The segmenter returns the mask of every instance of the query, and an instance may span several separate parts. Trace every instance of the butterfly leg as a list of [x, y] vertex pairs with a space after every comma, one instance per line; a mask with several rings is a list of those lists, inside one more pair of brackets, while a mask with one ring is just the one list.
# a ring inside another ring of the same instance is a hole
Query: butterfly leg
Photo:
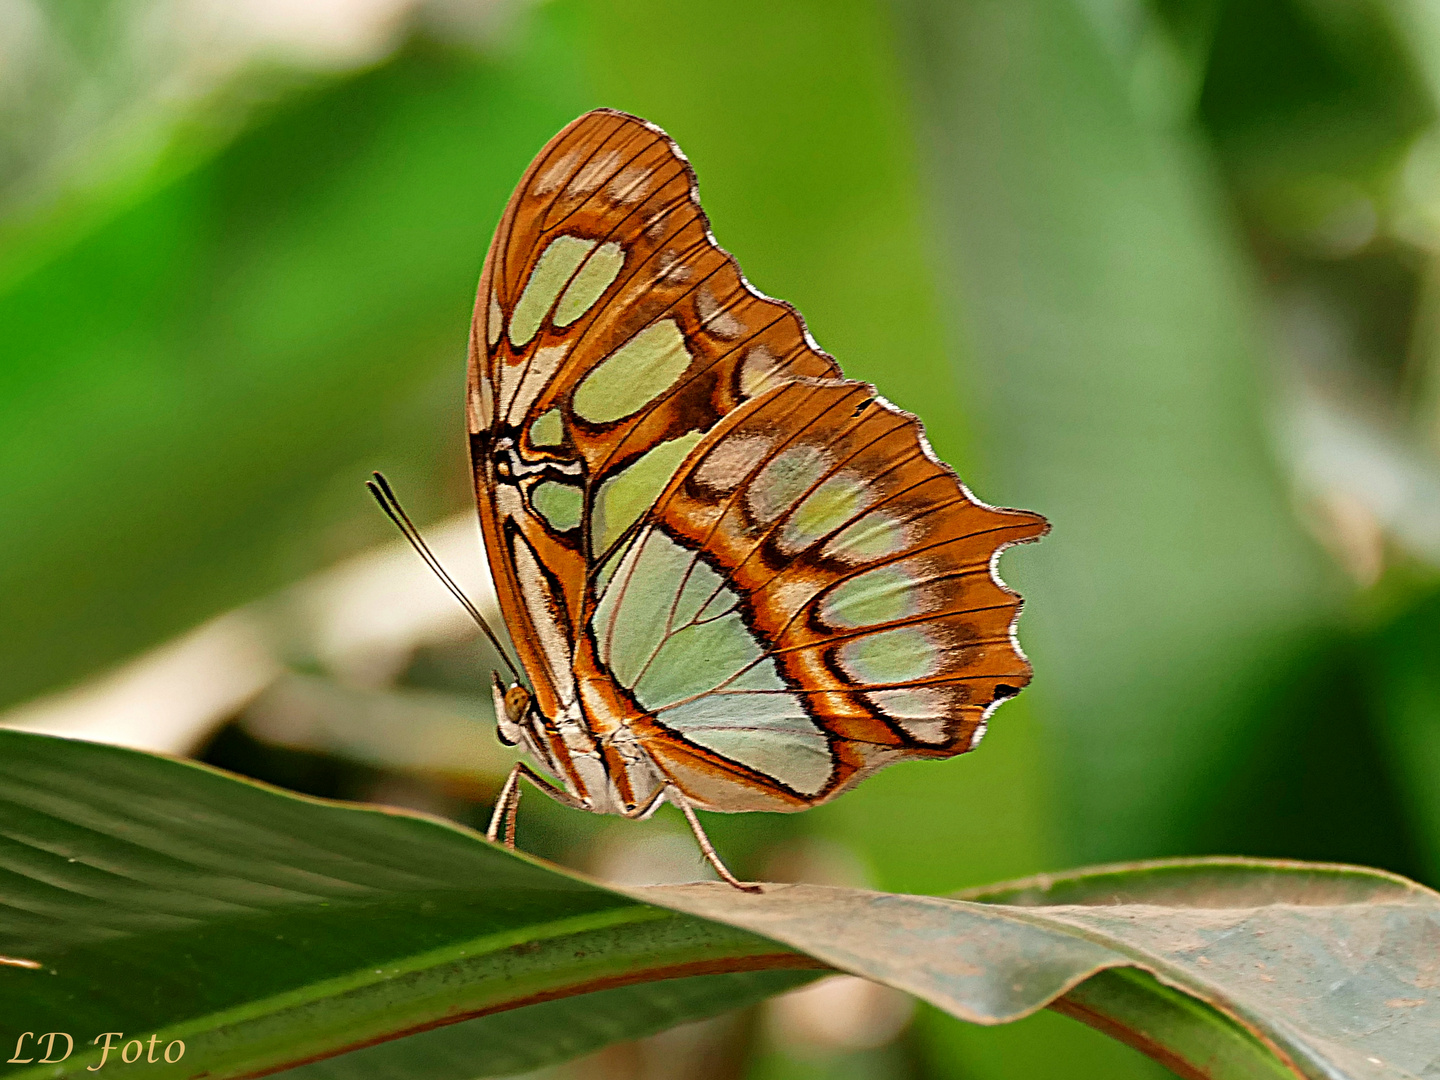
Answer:
[[700, 823], [694, 810], [684, 795], [672, 784], [663, 789], [671, 802], [679, 808], [689, 824], [703, 855], [723, 880], [739, 890], [757, 893], [763, 891], [760, 885], [741, 883], [728, 869], [718, 855]]
[[561, 804], [574, 809], [589, 809], [582, 801], [550, 783], [523, 762], [517, 762], [511, 771], [496, 800], [491, 819], [486, 833], [487, 839], [493, 842], [498, 839], [501, 825], [505, 825], [505, 846], [513, 849], [515, 845], [516, 817], [520, 795], [519, 779], [523, 776], [539, 789]]

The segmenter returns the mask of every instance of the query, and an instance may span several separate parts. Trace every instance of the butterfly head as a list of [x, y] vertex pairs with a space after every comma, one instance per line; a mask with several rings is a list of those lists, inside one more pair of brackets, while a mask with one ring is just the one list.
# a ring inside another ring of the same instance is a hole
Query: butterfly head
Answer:
[[498, 736], [501, 742], [507, 745], [516, 745], [521, 741], [525, 724], [532, 709], [533, 697], [529, 690], [517, 683], [512, 683], [509, 688], [505, 688], [498, 675], [492, 672], [492, 688]]

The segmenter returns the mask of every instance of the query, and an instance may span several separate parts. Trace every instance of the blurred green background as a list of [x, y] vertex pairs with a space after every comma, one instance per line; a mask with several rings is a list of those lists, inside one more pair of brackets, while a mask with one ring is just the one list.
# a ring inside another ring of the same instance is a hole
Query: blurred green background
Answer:
[[[504, 201], [532, 155], [564, 122], [599, 104], [627, 109], [665, 126], [694, 162], [717, 236], [760, 289], [793, 301], [844, 368], [923, 417], [934, 446], [986, 501], [1043, 511], [1054, 532], [1002, 562], [1028, 600], [1020, 635], [1037, 668], [1032, 688], [1000, 711], [980, 752], [951, 763], [896, 766], [834, 804], [798, 817], [711, 818], [714, 837], [740, 871], [933, 892], [1082, 863], [1192, 853], [1238, 853], [1371, 863], [1440, 887], [1440, 18], [1423, 0], [508, 0], [2, 0], [0, 10], [0, 707], [4, 721], [183, 752], [310, 793], [405, 803], [479, 822], [507, 763], [489, 730], [485, 653], [460, 623], [355, 599], [390, 570], [324, 571], [393, 537], [360, 485], [373, 467], [386, 470], [419, 521], [436, 524], [470, 505], [461, 415], [465, 338], [478, 269]], [[1048, 1014], [992, 1032], [854, 993], [831, 1007], [878, 1021], [829, 1034], [793, 1002], [600, 1054], [552, 1075], [621, 1078], [1141, 1078], [1164, 1071], [1072, 1021]], [[643, 826], [592, 819], [527, 799], [521, 844], [590, 871], [641, 878], [698, 872], [670, 817]], [[180, 734], [156, 735], [161, 703], [184, 719]], [[120, 666], [175, 638], [160, 666]], [[477, 559], [474, 526], [452, 526], [461, 550]], [[129, 729], [105, 733], [128, 689]]]

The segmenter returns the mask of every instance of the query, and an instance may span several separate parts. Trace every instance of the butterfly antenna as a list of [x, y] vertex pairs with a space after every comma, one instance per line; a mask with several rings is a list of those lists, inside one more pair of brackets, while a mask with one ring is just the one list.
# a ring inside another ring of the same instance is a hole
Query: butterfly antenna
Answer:
[[517, 681], [523, 681], [520, 673], [492, 628], [476, 607], [448, 574], [425, 542], [418, 529], [403, 508], [386, 478], [378, 471], [373, 473], [373, 479], [365, 482], [367, 489], [410, 544], [479, 626]]

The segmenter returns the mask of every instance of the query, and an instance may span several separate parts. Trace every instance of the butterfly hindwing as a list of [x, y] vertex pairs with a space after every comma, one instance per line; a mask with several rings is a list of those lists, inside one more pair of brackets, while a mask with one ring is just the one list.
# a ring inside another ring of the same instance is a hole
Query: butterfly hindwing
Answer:
[[786, 383], [728, 415], [689, 456], [603, 586], [591, 625], [601, 663], [631, 692], [647, 719], [635, 726], [643, 746], [703, 804], [770, 808], [821, 801], [899, 756], [947, 757], [973, 747], [990, 709], [1029, 681], [1029, 668], [1011, 633], [1020, 602], [993, 574], [994, 555], [1007, 544], [1035, 538], [1046, 526], [1039, 516], [981, 505], [929, 452], [917, 423], [856, 382], [796, 381]]
[[992, 706], [1028, 682], [1029, 669], [1012, 635], [1020, 600], [992, 572], [998, 550], [1044, 531], [1043, 518], [981, 505], [930, 452], [917, 421], [852, 381], [813, 342], [794, 308], [757, 293], [711, 236], [688, 163], [669, 137], [642, 120], [601, 109], [570, 124], [538, 155], [510, 200], [482, 272], [471, 342], [469, 421], [482, 528], [506, 622], [533, 683], [540, 719], [530, 747], [582, 798], [598, 809], [629, 809], [672, 782], [696, 804], [722, 810], [799, 809], [829, 798], [876, 768], [904, 756], [949, 756], [972, 747]]

